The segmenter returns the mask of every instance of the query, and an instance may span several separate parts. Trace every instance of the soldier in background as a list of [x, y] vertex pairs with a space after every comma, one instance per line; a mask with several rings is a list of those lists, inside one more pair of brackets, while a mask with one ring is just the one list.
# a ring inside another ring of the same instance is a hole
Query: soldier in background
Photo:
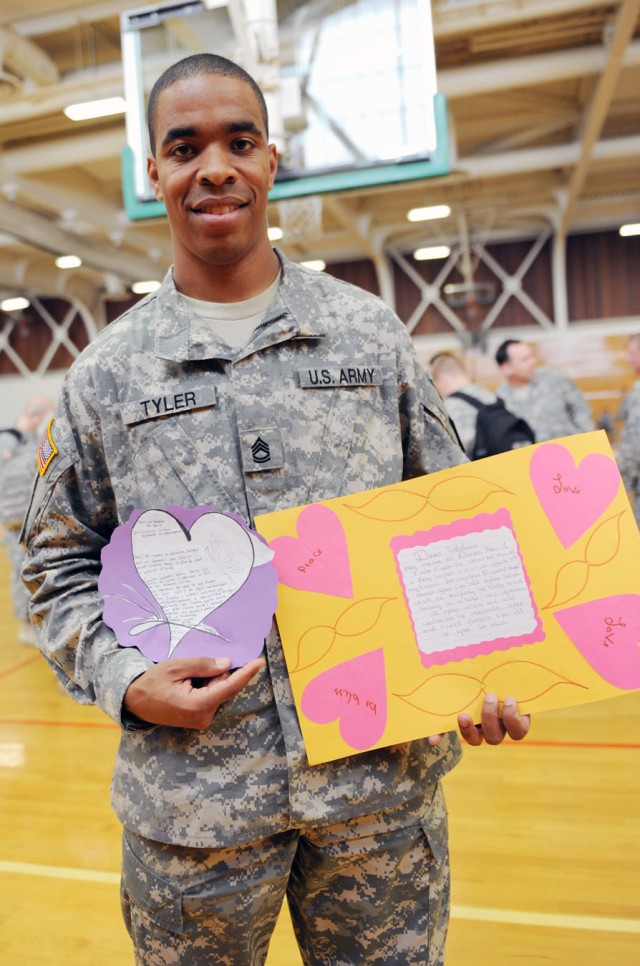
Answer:
[[484, 404], [495, 402], [496, 398], [495, 394], [483, 386], [472, 382], [462, 361], [451, 353], [443, 352], [435, 355], [430, 361], [430, 369], [434, 383], [444, 400], [448, 413], [454, 424], [466, 453], [471, 454], [475, 440], [478, 411], [476, 407], [454, 394], [460, 391]]
[[[254, 515], [390, 484], [464, 462], [440, 397], [420, 364], [405, 326], [377, 297], [292, 262], [272, 248], [267, 235], [267, 199], [278, 167], [263, 96], [251, 77], [235, 63], [204, 53], [178, 62], [156, 82], [149, 98], [150, 179], [158, 199], [165, 202], [175, 262], [160, 288], [114, 322], [75, 360], [65, 380], [48, 450], [23, 530], [29, 551], [24, 569], [39, 646], [73, 698], [97, 704], [123, 727], [111, 795], [123, 827], [122, 908], [139, 964], [256, 966], [263, 962], [285, 894], [304, 963], [443, 963], [449, 901], [446, 813], [440, 779], [461, 756], [455, 732], [309, 767], [275, 622], [265, 644], [265, 656], [233, 671], [230, 659], [177, 658], [154, 664], [133, 647], [121, 648], [103, 617], [98, 582], [101, 549], [134, 509], [208, 504], [251, 520]], [[529, 724], [512, 699], [488, 695], [477, 727], [467, 714], [458, 718], [462, 736], [472, 745], [525, 737]], [[349, 381], [356, 366], [362, 377], [356, 386]]]
[[6, 461], [10, 458], [20, 442], [22, 438], [22, 434], [17, 427], [8, 427], [0, 430], [0, 470]]
[[497, 393], [510, 411], [526, 420], [534, 432], [536, 441], [540, 442], [594, 430], [594, 422], [590, 408], [581, 391], [569, 377], [548, 368], [538, 366], [536, 357], [532, 349], [527, 343], [511, 339], [501, 343], [494, 357], [506, 380], [497, 388]]
[[[625, 414], [617, 449], [617, 461], [623, 482], [633, 501], [635, 519], [640, 526], [640, 379], [636, 379], [625, 399]], [[634, 372], [640, 376], [640, 334], [635, 334], [629, 339], [628, 348], [628, 357]]]
[[11, 566], [11, 594], [14, 614], [19, 623], [18, 636], [20, 643], [35, 644], [35, 638], [28, 612], [29, 595], [21, 577], [21, 569], [24, 557], [24, 549], [19, 542], [19, 536], [36, 472], [36, 457], [42, 432], [53, 409], [52, 401], [42, 395], [34, 395], [28, 402], [17, 423], [17, 432], [12, 436], [16, 443], [8, 449], [6, 458], [0, 463], [0, 520]]

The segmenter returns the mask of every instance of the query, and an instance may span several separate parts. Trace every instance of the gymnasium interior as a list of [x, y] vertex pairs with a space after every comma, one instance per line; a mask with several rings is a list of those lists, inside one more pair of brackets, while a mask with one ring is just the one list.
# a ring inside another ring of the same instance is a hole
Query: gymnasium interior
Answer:
[[[100, 332], [163, 280], [172, 259], [166, 214], [146, 182], [145, 97], [160, 71], [183, 55], [210, 50], [242, 62], [264, 88], [282, 165], [268, 207], [270, 239], [286, 256], [378, 295], [405, 323], [424, 367], [440, 351], [461, 357], [472, 379], [495, 391], [502, 379], [494, 351], [507, 338], [531, 343], [540, 364], [564, 373], [580, 388], [615, 457], [625, 399], [637, 378], [627, 348], [640, 323], [640, 0], [182, 0], [128, 5], [124, 0], [32, 0], [24, 7], [0, 0], [0, 428], [15, 426], [27, 401], [37, 392], [56, 400], [67, 369]], [[464, 748], [462, 761], [443, 781], [449, 814], [452, 894], [446, 965], [635, 966], [640, 960], [640, 689], [625, 694], [539, 713], [525, 741]], [[8, 966], [134, 966], [119, 903], [121, 830], [108, 799], [120, 728], [96, 707], [78, 705], [63, 692], [38, 649], [22, 641], [12, 605], [9, 557], [4, 543], [0, 552], [0, 962]], [[301, 961], [285, 904], [270, 946], [266, 966], [299, 966]], [[72, 108], [89, 104], [97, 110], [79, 115]]]

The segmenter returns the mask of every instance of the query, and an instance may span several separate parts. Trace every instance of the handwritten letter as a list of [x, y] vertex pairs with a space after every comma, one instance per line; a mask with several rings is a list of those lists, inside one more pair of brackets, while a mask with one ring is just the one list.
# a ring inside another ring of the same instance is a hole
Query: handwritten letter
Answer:
[[484, 514], [476, 518], [405, 537], [395, 538], [392, 544], [418, 647], [427, 663], [445, 663], [455, 655], [458, 659], [538, 639], [539, 621], [515, 536], [507, 512], [500, 511], [492, 515]]

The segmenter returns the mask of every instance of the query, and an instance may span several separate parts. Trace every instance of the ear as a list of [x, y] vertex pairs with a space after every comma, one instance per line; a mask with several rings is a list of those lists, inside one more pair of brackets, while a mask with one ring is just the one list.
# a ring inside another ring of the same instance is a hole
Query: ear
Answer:
[[163, 194], [159, 182], [157, 164], [155, 158], [150, 155], [147, 159], [147, 171], [149, 179], [154, 191], [155, 196], [158, 201], [163, 201]]
[[270, 191], [273, 187], [278, 166], [277, 147], [273, 144], [269, 144], [268, 147], [270, 172], [269, 183], [269, 189]]

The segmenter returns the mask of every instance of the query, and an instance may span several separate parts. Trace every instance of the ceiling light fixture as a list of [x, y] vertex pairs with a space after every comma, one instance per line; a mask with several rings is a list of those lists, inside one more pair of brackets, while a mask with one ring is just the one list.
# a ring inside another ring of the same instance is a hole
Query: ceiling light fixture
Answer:
[[636, 235], [640, 235], [640, 223], [630, 223], [621, 226], [619, 230], [619, 234], [624, 237], [632, 236]]
[[438, 205], [426, 207], [414, 208], [408, 211], [407, 216], [407, 220], [411, 222], [418, 222], [443, 218], [448, 217], [451, 213], [451, 208], [447, 205]]
[[12, 297], [0, 301], [0, 310], [7, 312], [17, 311], [28, 308], [30, 304], [29, 298], [21, 297]]
[[82, 264], [82, 260], [78, 256], [72, 255], [63, 255], [55, 258], [55, 264], [58, 269], [68, 269], [80, 267]]
[[107, 98], [73, 104], [68, 106], [64, 109], [64, 113], [70, 120], [77, 121], [92, 119], [125, 113], [126, 111], [126, 103], [123, 97], [119, 96], [115, 97]]
[[284, 235], [283, 229], [277, 226], [273, 226], [268, 228], [268, 238], [272, 241], [276, 241], [282, 239]]
[[447, 246], [443, 245], [441, 246], [437, 246], [425, 247], [417, 249], [413, 252], [413, 258], [418, 261], [427, 260], [434, 260], [447, 258], [451, 253], [451, 249]]
[[326, 264], [324, 260], [318, 259], [316, 260], [310, 260], [301, 262], [301, 265], [305, 267], [320, 272], [325, 270]]
[[154, 292], [161, 286], [161, 282], [154, 280], [142, 280], [132, 284], [131, 289], [134, 294], [148, 294]]

